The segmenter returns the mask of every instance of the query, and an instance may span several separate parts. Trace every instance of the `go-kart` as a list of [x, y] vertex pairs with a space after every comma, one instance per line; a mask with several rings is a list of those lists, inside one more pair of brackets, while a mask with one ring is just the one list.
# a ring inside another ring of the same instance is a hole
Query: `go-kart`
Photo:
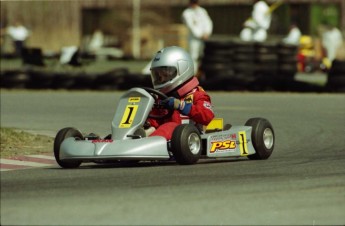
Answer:
[[252, 118], [247, 121], [244, 126], [232, 126], [228, 124], [224, 126], [221, 118], [214, 119], [206, 128], [201, 129], [192, 124], [181, 124], [174, 131], [171, 140], [167, 141], [164, 137], [156, 136], [150, 136], [146, 137], [144, 127], [145, 123], [148, 118], [166, 118], [172, 116], [173, 110], [165, 109], [166, 115], [154, 115], [151, 111], [154, 107], [163, 108], [159, 105], [160, 101], [168, 97], [164, 94], [151, 88], [132, 88], [123, 94], [118, 103], [114, 117], [111, 124], [111, 134], [102, 138], [92, 133], [85, 136], [77, 129], [70, 127], [61, 129], [57, 134], [54, 141], [54, 155], [57, 162], [62, 168], [77, 168], [84, 162], [94, 162], [98, 163], [113, 162], [126, 162], [130, 161], [137, 162], [144, 160], [160, 161], [161, 160], [173, 160], [180, 164], [194, 164], [201, 158], [215, 158], [246, 157], [257, 160], [269, 158], [273, 151], [275, 140], [274, 131], [269, 121], [262, 118]]

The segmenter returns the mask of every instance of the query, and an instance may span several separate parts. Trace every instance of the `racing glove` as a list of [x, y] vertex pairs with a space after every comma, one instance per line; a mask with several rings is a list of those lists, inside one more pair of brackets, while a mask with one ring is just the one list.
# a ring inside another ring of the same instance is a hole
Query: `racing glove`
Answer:
[[190, 113], [192, 105], [192, 103], [187, 103], [184, 101], [180, 101], [180, 100], [173, 97], [169, 97], [161, 102], [161, 104], [165, 106], [168, 109], [173, 109], [177, 110], [184, 115], [188, 115]]

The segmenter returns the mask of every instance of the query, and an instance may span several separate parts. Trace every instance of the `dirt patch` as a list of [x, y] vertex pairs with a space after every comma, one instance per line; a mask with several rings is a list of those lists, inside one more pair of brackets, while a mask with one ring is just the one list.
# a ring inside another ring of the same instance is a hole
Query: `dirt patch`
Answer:
[[7, 157], [11, 157], [21, 155], [29, 155], [47, 153], [52, 152], [53, 148], [54, 138], [48, 136], [33, 134], [24, 131], [8, 128], [1, 128], [0, 132], [1, 148], [0, 147], [1, 158]]

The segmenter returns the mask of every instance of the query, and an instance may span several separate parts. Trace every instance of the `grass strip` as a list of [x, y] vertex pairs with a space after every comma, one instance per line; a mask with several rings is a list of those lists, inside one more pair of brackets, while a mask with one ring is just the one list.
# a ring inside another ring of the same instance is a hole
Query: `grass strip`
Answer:
[[29, 155], [47, 153], [53, 151], [54, 138], [44, 135], [34, 134], [27, 132], [15, 129], [9, 128], [1, 128], [0, 133], [0, 138], [1, 142], [0, 152], [1, 158], [5, 158], [12, 157], [20, 155]]

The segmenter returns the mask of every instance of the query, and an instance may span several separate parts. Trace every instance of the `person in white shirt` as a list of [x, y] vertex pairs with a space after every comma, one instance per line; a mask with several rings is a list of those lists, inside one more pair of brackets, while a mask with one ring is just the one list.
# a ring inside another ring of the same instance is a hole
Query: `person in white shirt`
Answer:
[[213, 29], [213, 23], [210, 17], [207, 12], [204, 8], [200, 6], [198, 0], [189, 0], [189, 7], [184, 10], [182, 14], [182, 19], [184, 23], [188, 29], [189, 33], [188, 40], [188, 46], [190, 54], [194, 62], [195, 68], [194, 66], [196, 72], [199, 66], [198, 62], [200, 57], [202, 56], [204, 45], [204, 41], [208, 39], [212, 33]]
[[338, 49], [342, 46], [343, 42], [343, 37], [339, 29], [327, 23], [325, 23], [323, 24], [324, 28], [324, 32], [322, 34], [322, 44], [326, 51], [326, 55], [329, 61], [332, 62], [336, 57]]
[[29, 32], [27, 28], [26, 27], [22, 25], [20, 21], [16, 21], [13, 26], [9, 26], [6, 30], [6, 32], [12, 39], [14, 43], [15, 52], [17, 56], [21, 56], [22, 49], [25, 47], [25, 42], [29, 36]]
[[290, 30], [288, 34], [282, 41], [287, 44], [294, 45], [298, 46], [300, 42], [300, 39], [302, 34], [300, 30], [295, 23], [290, 26]]
[[96, 29], [92, 35], [90, 42], [88, 46], [88, 50], [90, 53], [95, 54], [97, 58], [102, 60], [103, 59], [107, 58], [108, 56], [116, 58], [122, 58], [124, 55], [123, 51], [121, 49], [113, 47], [109, 47], [105, 46], [105, 37], [103, 33], [100, 29]]
[[240, 38], [245, 41], [251, 41], [262, 42], [266, 40], [267, 38], [267, 30], [269, 29], [271, 22], [271, 15], [270, 8], [265, 1], [259, 0], [261, 1], [255, 0], [255, 4], [253, 6], [252, 14], [250, 19], [246, 20], [244, 24], [244, 27], [240, 34]]

